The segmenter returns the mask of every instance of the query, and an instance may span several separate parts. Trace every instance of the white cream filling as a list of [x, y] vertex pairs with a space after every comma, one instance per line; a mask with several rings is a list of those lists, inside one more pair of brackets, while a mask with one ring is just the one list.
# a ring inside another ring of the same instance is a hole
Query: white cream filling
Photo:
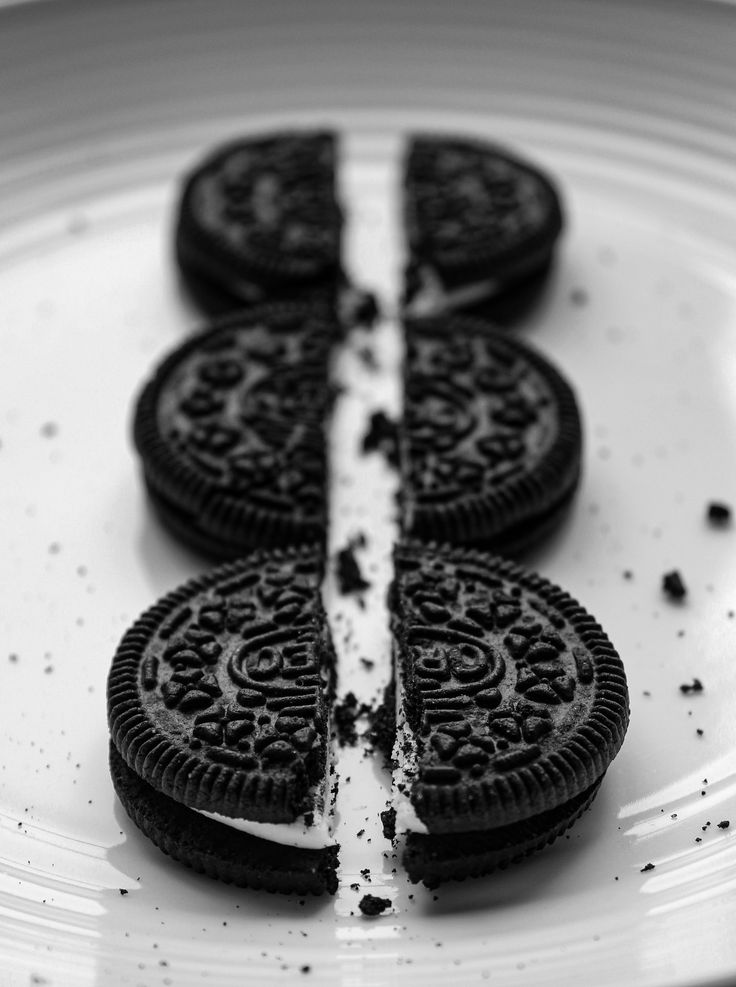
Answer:
[[[324, 780], [321, 786], [313, 792], [312, 824], [307, 826], [303, 815], [289, 823], [276, 823], [260, 822], [240, 817], [231, 817], [220, 813], [199, 809], [192, 809], [210, 819], [246, 834], [278, 844], [306, 849], [322, 849], [336, 844], [334, 836], [339, 816], [335, 810], [335, 798], [330, 799], [330, 789], [337, 776], [334, 769], [335, 755], [332, 742], [328, 741]], [[326, 804], [330, 807], [325, 811]]]
[[411, 317], [425, 317], [473, 304], [498, 295], [501, 285], [497, 279], [486, 279], [468, 284], [449, 290], [445, 288], [436, 270], [428, 266], [422, 266], [419, 270], [421, 284], [419, 289], [405, 308], [405, 314]]
[[207, 817], [241, 832], [272, 842], [284, 845], [308, 849], [320, 849], [334, 845], [334, 816], [331, 812], [327, 817], [315, 811], [313, 824], [307, 827], [302, 816], [290, 823], [264, 823], [241, 818], [236, 818], [205, 810], [194, 810]]

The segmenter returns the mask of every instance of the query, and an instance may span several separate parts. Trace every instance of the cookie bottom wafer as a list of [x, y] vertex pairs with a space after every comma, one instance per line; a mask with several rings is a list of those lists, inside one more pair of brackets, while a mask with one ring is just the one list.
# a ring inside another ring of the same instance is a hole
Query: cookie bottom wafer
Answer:
[[527, 819], [495, 829], [465, 833], [424, 835], [415, 833], [407, 834], [402, 862], [411, 881], [420, 882], [431, 888], [447, 881], [458, 881], [485, 875], [519, 861], [553, 843], [589, 808], [601, 784], [602, 777], [587, 789], [566, 803]]
[[166, 854], [195, 871], [227, 883], [271, 892], [318, 895], [336, 892], [338, 885], [336, 874], [339, 846], [333, 845], [316, 850], [281, 844], [238, 831], [190, 809], [154, 789], [131, 770], [111, 743], [110, 748], [110, 769], [114, 788], [129, 817], [144, 834]]

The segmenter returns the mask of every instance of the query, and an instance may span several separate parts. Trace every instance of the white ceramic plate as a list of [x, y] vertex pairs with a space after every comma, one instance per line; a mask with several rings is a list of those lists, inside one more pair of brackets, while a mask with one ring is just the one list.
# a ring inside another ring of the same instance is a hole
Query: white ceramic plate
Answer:
[[[711, 498], [736, 503], [736, 7], [708, 2], [634, 2], [400, 3], [248, 3], [229, 1], [31, 3], [0, 12], [0, 630], [0, 985], [320, 983], [368, 987], [444, 984], [726, 985], [736, 979], [736, 527], [714, 531], [704, 520]], [[178, 177], [211, 143], [234, 134], [312, 122], [336, 126], [344, 135], [343, 195], [350, 210], [349, 263], [360, 280], [378, 288], [389, 315], [373, 334], [355, 335], [341, 365], [349, 389], [336, 418], [333, 548], [363, 529], [370, 545], [361, 556], [374, 583], [365, 608], [326, 589], [341, 657], [341, 687], [373, 701], [387, 676], [388, 653], [382, 599], [391, 535], [393, 478], [379, 458], [355, 455], [368, 410], [398, 408], [395, 372], [400, 352], [390, 310], [398, 287], [401, 252], [396, 185], [401, 136], [413, 128], [445, 128], [502, 139], [535, 158], [559, 178], [567, 202], [568, 228], [549, 291], [522, 333], [556, 361], [577, 386], [586, 421], [585, 479], [568, 525], [530, 561], [598, 615], [626, 661], [632, 696], [631, 730], [593, 808], [569, 836], [544, 854], [498, 876], [433, 892], [407, 885], [377, 827], [387, 788], [377, 760], [349, 748], [341, 757], [342, 881], [337, 897], [305, 902], [220, 886], [171, 863], [136, 832], [115, 802], [106, 767], [105, 677], [118, 638], [141, 609], [203, 565], [159, 530], [144, 501], [128, 436], [131, 401], [152, 363], [199, 321], [178, 290], [169, 237]], [[373, 921], [359, 915], [356, 902], [366, 890], [392, 898], [392, 910]], [[676, 567], [684, 575], [688, 598], [675, 606], [661, 592], [662, 574]], [[368, 369], [358, 350], [372, 347], [380, 369]], [[680, 693], [695, 676], [705, 685], [701, 694]]]

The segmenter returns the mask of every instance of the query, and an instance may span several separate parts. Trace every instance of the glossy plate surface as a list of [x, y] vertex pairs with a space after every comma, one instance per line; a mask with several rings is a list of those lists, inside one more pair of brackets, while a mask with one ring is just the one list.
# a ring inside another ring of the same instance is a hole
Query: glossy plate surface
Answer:
[[[0, 10], [0, 576], [2, 584], [0, 675], [0, 985], [321, 983], [357, 987], [446, 983], [514, 985], [714, 985], [736, 979], [736, 526], [717, 530], [704, 520], [709, 500], [736, 500], [736, 6], [705, 2], [424, 3], [337, 3], [136, 0], [126, 3], [29, 3]], [[394, 478], [380, 457], [356, 454], [370, 410], [398, 410], [396, 368], [401, 353], [391, 312], [402, 262], [396, 172], [402, 137], [409, 129], [450, 129], [505, 141], [552, 171], [564, 190], [569, 223], [549, 290], [520, 332], [558, 363], [577, 387], [586, 422], [585, 477], [568, 524], [529, 563], [576, 595], [600, 620], [625, 659], [632, 695], [632, 727], [593, 807], [566, 840], [521, 866], [486, 880], [429, 892], [408, 885], [380, 834], [377, 817], [388, 791], [378, 758], [350, 748], [340, 754], [341, 888], [335, 899], [302, 902], [223, 887], [172, 864], [135, 832], [116, 803], [107, 774], [104, 678], [124, 628], [152, 601], [203, 566], [159, 530], [145, 503], [129, 438], [130, 403], [153, 362], [201, 321], [178, 289], [171, 253], [172, 214], [180, 175], [212, 143], [236, 134], [316, 122], [344, 133], [343, 192], [350, 213], [349, 266], [360, 280], [378, 289], [387, 314], [374, 333], [354, 333], [339, 366], [348, 388], [338, 404], [334, 432], [333, 549], [362, 530], [369, 538], [359, 557], [373, 583], [364, 607], [326, 587], [341, 663], [341, 688], [372, 702], [386, 678], [389, 656], [383, 601], [392, 528]], [[392, 910], [370, 921], [356, 906], [366, 890], [392, 898]], [[679, 605], [662, 595], [662, 575], [679, 568], [689, 593]], [[702, 693], [681, 692], [698, 677]]]

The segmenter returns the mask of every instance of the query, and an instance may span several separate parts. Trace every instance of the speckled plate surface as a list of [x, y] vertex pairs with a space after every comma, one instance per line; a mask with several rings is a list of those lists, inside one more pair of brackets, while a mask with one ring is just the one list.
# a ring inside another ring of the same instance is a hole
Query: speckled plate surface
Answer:
[[[0, 985], [319, 983], [357, 987], [447, 983], [513, 985], [726, 985], [736, 979], [736, 672], [736, 526], [717, 531], [704, 520], [709, 500], [736, 500], [736, 7], [716, 2], [465, 2], [458, 5], [375, 2], [361, 6], [314, 2], [134, 1], [11, 4], [0, 11], [0, 353], [0, 628]], [[300, 123], [333, 125], [344, 133], [343, 193], [350, 210], [349, 261], [362, 281], [378, 288], [388, 315], [373, 333], [353, 336], [339, 368], [348, 389], [338, 405], [334, 431], [333, 550], [362, 530], [369, 538], [359, 557], [373, 583], [362, 607], [325, 586], [342, 663], [341, 687], [371, 701], [389, 671], [383, 599], [392, 529], [394, 478], [380, 457], [356, 455], [368, 412], [397, 409], [396, 365], [400, 354], [390, 303], [397, 297], [401, 249], [397, 210], [397, 164], [402, 135], [410, 128], [447, 128], [506, 141], [555, 173], [566, 197], [569, 224], [549, 290], [521, 333], [557, 362], [577, 386], [586, 424], [585, 472], [578, 502], [564, 529], [529, 561], [596, 613], [625, 659], [632, 693], [632, 727], [592, 809], [566, 839], [536, 859], [494, 878], [432, 892], [408, 886], [380, 835], [377, 817], [388, 790], [377, 759], [351, 748], [340, 754], [342, 882], [337, 897], [305, 902], [239, 891], [196, 877], [168, 861], [134, 830], [116, 803], [108, 776], [104, 684], [111, 655], [126, 626], [153, 600], [203, 566], [160, 531], [145, 502], [128, 434], [132, 397], [154, 361], [199, 322], [177, 287], [170, 244], [178, 177], [211, 143], [235, 134]], [[392, 910], [369, 921], [356, 908], [365, 890], [392, 898]], [[662, 574], [679, 569], [689, 592], [679, 605], [661, 593]], [[681, 692], [698, 677], [703, 692]]]

